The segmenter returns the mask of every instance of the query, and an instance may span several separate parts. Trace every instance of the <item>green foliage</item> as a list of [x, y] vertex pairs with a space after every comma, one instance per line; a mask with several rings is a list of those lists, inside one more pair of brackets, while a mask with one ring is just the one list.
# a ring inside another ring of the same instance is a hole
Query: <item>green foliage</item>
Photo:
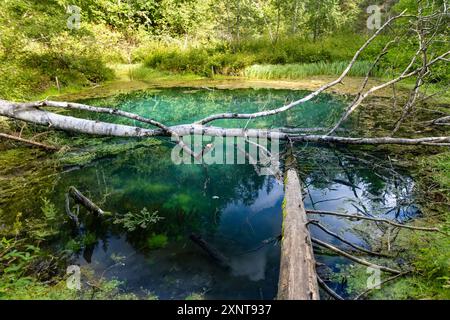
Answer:
[[[440, 185], [444, 192], [450, 193], [450, 153], [446, 152], [437, 155], [428, 160], [426, 165], [431, 172], [433, 179]], [[431, 166], [427, 165], [431, 163]]]
[[[22, 63], [27, 66], [37, 71], [42, 76], [47, 77], [48, 82], [54, 82], [58, 78], [59, 84], [63, 86], [67, 86], [71, 84], [76, 84], [81, 86], [85, 86], [91, 84], [96, 84], [108, 80], [113, 79], [114, 75], [112, 70], [106, 67], [102, 60], [98, 58], [100, 56], [96, 53], [80, 55], [72, 53], [64, 53], [59, 50], [50, 52], [36, 53], [31, 53], [26, 56]], [[70, 51], [70, 47], [66, 50]]]
[[0, 272], [11, 279], [19, 277], [25, 274], [28, 270], [28, 268], [33, 260], [35, 260], [40, 252], [39, 248], [32, 245], [26, 245], [22, 246], [21, 243], [14, 239], [7, 239], [3, 237], [0, 241]]
[[190, 301], [206, 300], [205, 299], [204, 294], [198, 293], [193, 293], [191, 294], [185, 298], [185, 300]]
[[[367, 37], [365, 25], [367, 1], [361, 0], [342, 1], [336, 0], [247, 0], [164, 0], [156, 2], [139, 0], [118, 1], [114, 0], [81, 0], [76, 3], [81, 9], [81, 29], [69, 30], [66, 24], [69, 17], [66, 6], [73, 3], [65, 0], [48, 0], [39, 2], [28, 0], [5, 0], [0, 10], [0, 73], [6, 75], [0, 85], [0, 97], [5, 99], [28, 100], [44, 92], [55, 92], [95, 85], [115, 78], [114, 72], [106, 64], [145, 62], [145, 66], [151, 69], [211, 77], [215, 75], [242, 75], [245, 69], [253, 65], [336, 63], [350, 60], [354, 53]], [[407, 65], [417, 46], [416, 36], [412, 34], [399, 41], [380, 62], [381, 75], [388, 76], [394, 71], [398, 72]], [[388, 31], [364, 51], [360, 61], [372, 61], [392, 35]], [[450, 76], [445, 64], [434, 65], [428, 81], [446, 83]], [[417, 11], [417, 1], [401, 0], [393, 8], [387, 7], [387, 15], [408, 8], [412, 14]], [[430, 47], [437, 52], [445, 52], [445, 37], [449, 32], [442, 27], [440, 41], [431, 42]], [[149, 79], [158, 75], [149, 69], [139, 68], [134, 71], [136, 79]], [[406, 20], [398, 22], [398, 28], [406, 27]], [[426, 6], [425, 13], [431, 9]]]
[[[416, 271], [416, 275], [411, 284], [418, 298], [433, 299], [450, 299], [450, 242], [448, 236], [440, 233], [417, 233], [404, 240], [406, 245], [411, 248], [411, 259]], [[450, 197], [450, 152], [444, 152], [433, 156], [425, 158], [421, 163], [420, 170], [421, 180], [420, 185], [427, 181], [426, 186], [426, 191], [423, 208], [426, 217], [429, 215], [434, 217], [430, 218], [432, 223], [446, 233], [450, 235], [450, 208], [448, 204]]]
[[7, 99], [29, 99], [35, 94], [57, 86], [84, 86], [112, 79], [114, 75], [110, 69], [106, 67], [103, 52], [105, 45], [101, 48], [94, 32], [95, 28], [85, 24], [80, 30], [69, 30], [66, 25], [68, 17], [64, 1], [48, 0], [39, 2], [27, 0], [12, 1], [6, 0], [0, 9], [0, 62], [0, 71], [6, 81], [0, 82], [0, 97]]
[[[22, 277], [11, 281], [2, 276], [0, 279], [0, 300], [136, 300], [140, 298], [134, 294], [124, 293], [121, 287], [123, 283], [117, 280], [103, 280], [99, 281], [94, 279], [88, 279], [95, 283], [95, 289], [86, 285], [79, 291], [68, 289], [64, 280], [52, 285], [45, 284], [31, 277]], [[151, 300], [157, 300], [156, 296], [152, 294], [148, 294], [144, 298]], [[83, 274], [87, 273], [84, 269]]]
[[357, 13], [357, 1], [345, 1], [345, 8], [339, 0], [308, 0], [305, 5], [307, 16], [306, 21], [306, 25], [311, 29], [314, 41], [323, 35], [331, 33], [343, 26], [356, 19]]
[[202, 49], [195, 49], [195, 48], [187, 51], [177, 50], [154, 51], [146, 60], [145, 63], [146, 66], [163, 70], [175, 72], [190, 72], [203, 75], [207, 75], [212, 70], [208, 66], [208, 55], [206, 51]]
[[55, 206], [51, 201], [46, 198], [42, 198], [43, 204], [42, 208], [41, 209], [44, 215], [46, 220], [48, 223], [52, 223], [56, 221], [57, 217], [57, 211]]
[[44, 197], [42, 199], [42, 205], [41, 209], [43, 217], [30, 218], [26, 219], [26, 231], [29, 237], [36, 240], [47, 240], [52, 237], [57, 235], [59, 233], [58, 228], [61, 222], [61, 217], [58, 212], [55, 206], [51, 201]]

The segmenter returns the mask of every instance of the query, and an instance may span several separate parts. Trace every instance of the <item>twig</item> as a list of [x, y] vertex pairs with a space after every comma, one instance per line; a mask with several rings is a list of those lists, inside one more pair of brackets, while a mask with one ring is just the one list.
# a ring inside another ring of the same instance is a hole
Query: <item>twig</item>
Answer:
[[0, 133], [0, 137], [7, 139], [18, 141], [23, 143], [41, 148], [46, 150], [57, 151], [59, 150], [59, 148], [52, 146], [44, 144], [30, 140], [15, 136], [3, 133]]
[[359, 215], [357, 214], [348, 214], [330, 211], [312, 210], [307, 210], [307, 214], [330, 215], [347, 218], [359, 220], [366, 220], [386, 223], [396, 227], [409, 229], [416, 230], [434, 232], [438, 232], [448, 236], [448, 234], [444, 232], [437, 228], [418, 227], [400, 224], [387, 219], [381, 218], [377, 218]]

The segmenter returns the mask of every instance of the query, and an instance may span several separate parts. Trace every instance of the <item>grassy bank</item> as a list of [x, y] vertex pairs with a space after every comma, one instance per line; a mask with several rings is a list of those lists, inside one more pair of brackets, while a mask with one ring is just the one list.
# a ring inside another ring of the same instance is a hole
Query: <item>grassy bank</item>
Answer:
[[[291, 80], [300, 79], [304, 79], [312, 76], [323, 75], [338, 76], [345, 70], [349, 62], [345, 61], [339, 62], [320, 62], [304, 64], [269, 65], [253, 65], [244, 69], [243, 74], [250, 79], [263, 79], [267, 80], [278, 79], [287, 79]], [[383, 76], [378, 70], [371, 70], [372, 63], [365, 61], [360, 61], [355, 64], [349, 73], [349, 76], [358, 77], [365, 77], [368, 73], [372, 76]]]

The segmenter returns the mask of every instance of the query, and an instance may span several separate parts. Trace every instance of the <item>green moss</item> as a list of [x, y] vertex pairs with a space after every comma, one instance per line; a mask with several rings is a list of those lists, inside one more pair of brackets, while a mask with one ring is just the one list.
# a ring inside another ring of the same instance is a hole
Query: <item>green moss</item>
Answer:
[[157, 249], [164, 248], [167, 246], [168, 242], [168, 237], [164, 234], [152, 234], [147, 240], [147, 247], [150, 249]]
[[169, 209], [180, 209], [184, 212], [187, 213], [191, 211], [190, 209], [196, 206], [196, 201], [191, 195], [187, 194], [175, 194], [164, 204], [164, 208]]
[[[136, 300], [140, 298], [134, 294], [123, 293], [120, 288], [122, 282], [114, 280], [95, 282], [96, 288], [95, 292], [90, 286], [82, 286], [82, 290], [74, 290], [67, 288], [66, 281], [62, 280], [55, 285], [46, 285], [31, 277], [24, 277], [11, 281], [0, 278], [2, 283], [0, 287], [0, 300]], [[153, 295], [149, 295], [145, 298], [152, 300], [158, 299]]]
[[172, 190], [172, 187], [169, 185], [158, 183], [154, 183], [152, 184], [147, 186], [146, 191], [152, 194], [161, 194], [169, 192]]
[[185, 300], [190, 301], [201, 300], [205, 300], [205, 298], [203, 294], [197, 293], [193, 293], [191, 294], [185, 298]]

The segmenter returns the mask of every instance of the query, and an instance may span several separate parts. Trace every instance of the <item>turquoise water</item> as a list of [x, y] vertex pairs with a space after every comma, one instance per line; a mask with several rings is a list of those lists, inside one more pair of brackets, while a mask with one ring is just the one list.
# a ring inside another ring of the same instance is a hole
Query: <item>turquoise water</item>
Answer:
[[[66, 231], [66, 236], [60, 241], [58, 250], [69, 249], [73, 251], [72, 263], [90, 266], [98, 276], [123, 281], [122, 290], [143, 296], [149, 292], [161, 299], [183, 299], [194, 293], [203, 295], [205, 299], [272, 299], [276, 296], [279, 271], [280, 247], [274, 239], [281, 234], [283, 190], [282, 179], [259, 175], [253, 165], [175, 165], [169, 156], [174, 145], [166, 139], [159, 139], [159, 144], [151, 147], [137, 147], [113, 156], [97, 160], [87, 165], [70, 167], [60, 175], [51, 199], [60, 209], [64, 208], [64, 195], [70, 186], [76, 187], [112, 215], [100, 221], [93, 219], [81, 209], [80, 214], [83, 225], [76, 235]], [[311, 209], [355, 212], [405, 221], [413, 218], [419, 213], [411, 199], [414, 182], [404, 173], [399, 172], [384, 154], [371, 151], [363, 152], [308, 144], [294, 146], [301, 178], [305, 185], [304, 205]], [[281, 90], [215, 90], [164, 89], [121, 95], [109, 98], [85, 101], [90, 104], [112, 106], [151, 117], [169, 124], [187, 123], [215, 112], [252, 112], [276, 107], [303, 96], [306, 92]], [[343, 101], [330, 95], [324, 95], [314, 101], [276, 117], [251, 121], [219, 121], [215, 125], [261, 127], [291, 126], [306, 127], [330, 126], [344, 106]], [[327, 217], [315, 217], [330, 229], [358, 245], [368, 247], [387, 231], [381, 226], [374, 225], [366, 237], [361, 234], [362, 223]], [[199, 235], [229, 259], [229, 268], [223, 268], [188, 238], [193, 233]], [[131, 230], [118, 221], [128, 213], [137, 215], [144, 210], [163, 219], [156, 222], [135, 226], [135, 230]], [[319, 272], [337, 271], [346, 260], [318, 252], [316, 258], [326, 266], [319, 268]], [[311, 226], [312, 235], [346, 249], [343, 244]], [[330, 281], [331, 286], [344, 295], [345, 284]], [[105, 144], [127, 143], [122, 139], [109, 139]], [[109, 116], [102, 115], [98, 119], [112, 120]], [[119, 121], [125, 123], [133, 123], [127, 120]]]
[[[218, 90], [174, 88], [175, 89], [166, 89], [134, 92], [130, 94], [124, 94], [102, 99], [87, 100], [83, 102], [100, 106], [112, 106], [161, 121], [169, 125], [173, 125], [193, 122], [214, 113], [229, 112], [249, 113], [259, 111], [273, 109], [296, 100], [309, 92], [304, 91], [259, 89], [253, 90]], [[343, 107], [343, 99], [339, 99], [328, 94], [324, 94], [313, 101], [304, 104], [295, 109], [271, 117], [254, 119], [249, 122], [245, 120], [221, 120], [213, 122], [214, 126], [231, 127], [269, 128], [279, 126], [287, 127], [292, 126], [309, 128], [330, 126], [339, 115]], [[127, 120], [121, 120], [103, 115], [98, 116], [90, 114], [84, 114], [91, 117], [103, 119], [112, 119], [116, 122], [139, 124], [141, 123]]]

